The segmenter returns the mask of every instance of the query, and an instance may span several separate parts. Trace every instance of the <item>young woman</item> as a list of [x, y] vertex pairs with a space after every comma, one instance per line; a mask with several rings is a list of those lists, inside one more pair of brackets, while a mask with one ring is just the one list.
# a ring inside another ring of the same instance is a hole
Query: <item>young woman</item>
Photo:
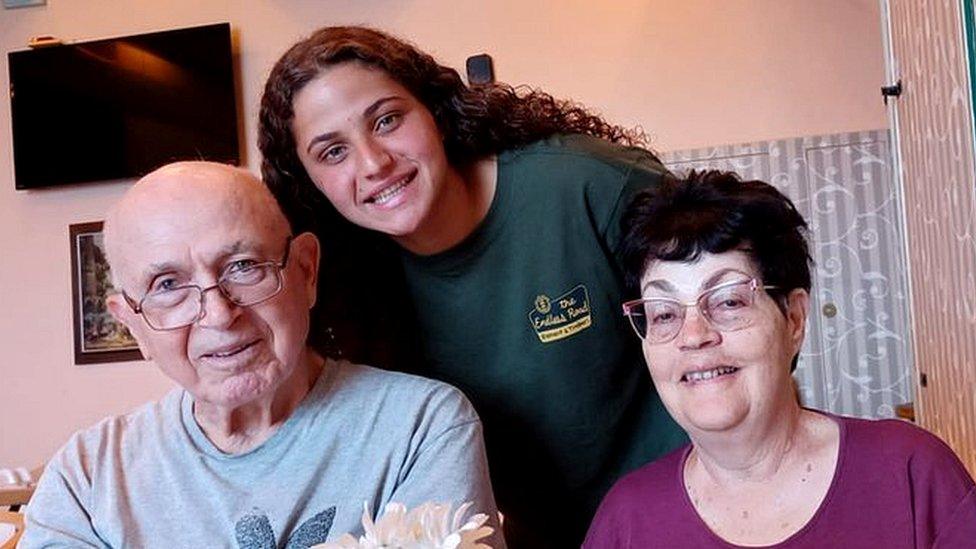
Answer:
[[[391, 341], [416, 341], [423, 358], [411, 370], [456, 384], [470, 396], [483, 420], [493, 483], [511, 547], [577, 547], [599, 500], [617, 476], [678, 446], [685, 439], [651, 391], [636, 342], [628, 339], [626, 322], [617, 311], [625, 292], [617, 255], [621, 211], [636, 191], [657, 185], [666, 171], [655, 156], [639, 146], [642, 139], [571, 103], [558, 101], [545, 93], [502, 85], [466, 86], [456, 72], [408, 44], [381, 32], [359, 27], [324, 28], [291, 48], [272, 69], [262, 99], [259, 142], [265, 180], [297, 226], [316, 228], [324, 242], [324, 261], [335, 279], [324, 284], [349, 288], [339, 299], [355, 302], [323, 310], [321, 318], [333, 325], [324, 329], [353, 359], [370, 360]], [[361, 310], [362, 318], [330, 317], [329, 310]]]

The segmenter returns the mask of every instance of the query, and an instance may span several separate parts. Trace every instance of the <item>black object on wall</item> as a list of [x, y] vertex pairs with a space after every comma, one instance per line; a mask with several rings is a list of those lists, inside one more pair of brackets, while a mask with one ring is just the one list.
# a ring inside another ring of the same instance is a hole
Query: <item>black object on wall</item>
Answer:
[[74, 183], [138, 177], [170, 161], [200, 159], [240, 164], [237, 108], [229, 23], [211, 25], [8, 53], [16, 189], [26, 189]]
[[467, 58], [466, 65], [466, 72], [469, 85], [488, 84], [493, 83], [495, 79], [493, 67], [493, 62], [491, 56], [487, 54], [479, 54]]

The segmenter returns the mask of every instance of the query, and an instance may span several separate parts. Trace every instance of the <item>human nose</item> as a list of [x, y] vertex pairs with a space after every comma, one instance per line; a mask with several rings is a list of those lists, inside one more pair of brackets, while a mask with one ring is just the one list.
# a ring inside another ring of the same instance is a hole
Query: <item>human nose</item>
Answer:
[[685, 309], [684, 318], [678, 334], [678, 340], [680, 348], [685, 349], [696, 349], [708, 347], [719, 343], [721, 339], [721, 334], [712, 324], [698, 306], [690, 306]]
[[393, 157], [383, 144], [372, 138], [365, 138], [360, 147], [361, 154], [360, 161], [363, 175], [369, 179], [381, 178], [386, 175], [387, 171], [393, 165]]
[[[196, 324], [202, 327], [220, 327], [228, 325], [237, 315], [240, 311], [240, 307], [225, 295], [218, 283], [201, 290], [200, 301], [200, 311]], [[210, 296], [208, 300], [208, 293]]]

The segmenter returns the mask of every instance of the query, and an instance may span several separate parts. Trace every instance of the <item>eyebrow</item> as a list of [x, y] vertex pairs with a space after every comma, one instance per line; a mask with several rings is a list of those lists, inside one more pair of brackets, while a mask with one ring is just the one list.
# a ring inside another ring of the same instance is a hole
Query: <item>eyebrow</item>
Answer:
[[[180, 263], [169, 261], [165, 261], [151, 264], [142, 272], [142, 283], [151, 285], [151, 282], [160, 275], [169, 272], [180, 271], [186, 266]], [[260, 248], [255, 242], [242, 240], [238, 240], [219, 249], [216, 253], [214, 257], [221, 258], [233, 255], [239, 253], [243, 250], [256, 250]]]
[[714, 286], [726, 275], [730, 273], [735, 273], [746, 274], [736, 269], [729, 268], [725, 268], [720, 270], [707, 279], [702, 285], [701, 290], [703, 291]]
[[650, 287], [653, 287], [665, 291], [669, 292], [673, 292], [675, 288], [669, 281], [661, 279], [658, 279], [650, 281], [641, 288], [642, 293]]
[[146, 282], [150, 283], [158, 276], [164, 273], [179, 270], [179, 265], [174, 262], [162, 262], [158, 263], [151, 263], [142, 273], [140, 280], [141, 284]]
[[[399, 96], [393, 95], [380, 98], [368, 106], [362, 113], [362, 118], [371, 118], [385, 103], [403, 98]], [[335, 138], [340, 134], [336, 130], [318, 135], [311, 140], [307, 146], [306, 151], [310, 155], [312, 147], [320, 142], [329, 141]]]
[[[737, 269], [731, 268], [723, 268], [718, 271], [705, 280], [699, 289], [700, 291], [704, 291], [712, 287], [724, 277], [730, 273], [737, 273], [752, 276]], [[641, 288], [641, 294], [650, 287], [656, 288], [668, 292], [673, 293], [677, 288], [667, 280], [663, 279], [656, 279], [650, 281]]]

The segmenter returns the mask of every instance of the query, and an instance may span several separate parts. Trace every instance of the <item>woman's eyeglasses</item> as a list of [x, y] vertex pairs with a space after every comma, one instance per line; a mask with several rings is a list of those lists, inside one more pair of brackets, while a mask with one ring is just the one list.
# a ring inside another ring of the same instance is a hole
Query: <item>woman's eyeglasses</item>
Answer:
[[757, 290], [775, 289], [775, 286], [762, 285], [754, 278], [723, 283], [702, 292], [694, 301], [685, 303], [675, 299], [659, 297], [637, 299], [623, 303], [623, 312], [629, 319], [633, 328], [639, 337], [653, 344], [665, 343], [674, 339], [682, 328], [688, 307], [697, 307], [701, 315], [717, 330], [727, 332], [743, 329], [751, 325], [755, 318], [754, 304]]

